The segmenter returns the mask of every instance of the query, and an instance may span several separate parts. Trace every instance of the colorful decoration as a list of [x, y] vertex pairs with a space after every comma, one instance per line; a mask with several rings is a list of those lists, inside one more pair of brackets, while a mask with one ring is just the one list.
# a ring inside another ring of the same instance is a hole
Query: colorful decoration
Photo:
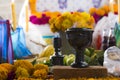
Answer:
[[48, 17], [44, 14], [43, 13], [41, 18], [38, 18], [35, 16], [34, 15], [30, 17], [30, 21], [34, 24], [38, 24], [39, 25], [48, 23], [49, 19], [49, 17]]
[[15, 78], [24, 77], [28, 78], [30, 76], [28, 72], [25, 68], [20, 67], [19, 66], [15, 72], [16, 75]]
[[33, 65], [28, 61], [24, 60], [19, 60], [14, 63], [14, 68], [16, 71], [18, 67], [24, 68], [29, 72], [27, 73], [32, 74], [33, 69]]
[[25, 60], [17, 60], [13, 65], [8, 63], [4, 63], [0, 64], [0, 79], [3, 80], [15, 80], [13, 79], [20, 80], [18, 79], [23, 80], [25, 77], [26, 79], [25, 80], [28, 78], [29, 80], [33, 79], [34, 80], [35, 79], [40, 80], [38, 79], [42, 80], [45, 79], [46, 80], [49, 70], [48, 66], [43, 64], [36, 64], [33, 66], [29, 61]]
[[[107, 5], [105, 5], [99, 8], [94, 8], [94, 7], [89, 10], [89, 12], [94, 18], [96, 23], [103, 17], [108, 15], [108, 14], [111, 10], [109, 6]], [[113, 6], [112, 13], [113, 11], [116, 15], [118, 12], [118, 6], [117, 8], [118, 5], [117, 4], [113, 4]]]
[[2, 80], [6, 80], [7, 78], [8, 70], [5, 68], [1, 66], [0, 67], [0, 79]]
[[72, 27], [74, 27], [74, 24], [76, 27], [83, 28], [88, 28], [93, 29], [94, 23], [94, 18], [91, 16], [89, 16], [91, 15], [85, 12], [75, 12], [69, 13], [71, 12], [66, 12], [61, 15], [56, 17], [51, 18], [49, 22], [50, 26], [52, 32], [63, 31], [64, 31], [69, 28]]
[[30, 17], [30, 22], [34, 23], [32, 24], [36, 24], [40, 25], [49, 23], [49, 19], [52, 17], [56, 17], [60, 15], [60, 12], [55, 11], [57, 12], [51, 12], [48, 11], [44, 12], [38, 14], [40, 15], [32, 14]]

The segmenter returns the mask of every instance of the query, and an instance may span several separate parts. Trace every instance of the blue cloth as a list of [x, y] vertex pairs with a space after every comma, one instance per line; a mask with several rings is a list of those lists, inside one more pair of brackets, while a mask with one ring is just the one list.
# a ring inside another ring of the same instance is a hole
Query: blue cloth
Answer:
[[32, 54], [28, 49], [26, 46], [25, 37], [23, 30], [23, 28], [19, 27], [17, 28], [16, 29], [13, 33], [12, 31], [12, 39], [14, 54], [14, 58], [16, 59], [20, 59], [26, 56], [28, 56]]
[[10, 31], [10, 24], [8, 20], [0, 20], [0, 63], [5, 62], [13, 63], [13, 51], [11, 38]]

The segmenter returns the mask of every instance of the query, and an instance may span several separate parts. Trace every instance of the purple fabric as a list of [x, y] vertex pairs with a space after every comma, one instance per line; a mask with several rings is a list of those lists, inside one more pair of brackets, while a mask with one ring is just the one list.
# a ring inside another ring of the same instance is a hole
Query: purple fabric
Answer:
[[10, 24], [8, 20], [0, 20], [0, 38], [1, 36], [0, 43], [0, 62], [6, 62], [13, 63], [13, 52], [12, 43], [10, 31]]
[[11, 30], [9, 21], [7, 21], [7, 27], [8, 31], [7, 29], [8, 33], [8, 56], [7, 54], [8, 61], [9, 63], [13, 63], [13, 53], [14, 55], [13, 51], [12, 42], [10, 31]]

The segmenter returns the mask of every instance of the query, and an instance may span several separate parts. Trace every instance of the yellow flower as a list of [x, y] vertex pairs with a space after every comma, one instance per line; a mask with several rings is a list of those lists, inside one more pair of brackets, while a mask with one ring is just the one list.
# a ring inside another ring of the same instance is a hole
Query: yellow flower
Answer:
[[69, 12], [64, 12], [62, 15], [63, 18], [70, 18], [71, 17], [71, 13]]
[[61, 16], [59, 16], [55, 21], [54, 23], [53, 23], [57, 30], [60, 30], [62, 25], [63, 24], [59, 24], [63, 22], [64, 18]]
[[64, 19], [61, 25], [62, 26], [61, 30], [64, 31], [72, 26], [73, 26], [72, 20], [68, 19]]
[[75, 22], [81, 20], [81, 16], [82, 16], [80, 12], [75, 12], [71, 15], [73, 16], [71, 17], [74, 23]]
[[38, 70], [45, 69], [47, 73], [49, 71], [49, 67], [47, 65], [41, 64], [35, 64], [34, 66], [34, 70]]
[[27, 77], [28, 79], [29, 75], [29, 74], [25, 68], [20, 67], [19, 66], [15, 72], [16, 76], [15, 75], [16, 78], [23, 77]]
[[93, 29], [94, 23], [94, 18], [90, 16], [91, 15], [85, 12], [77, 12], [69, 13], [71, 12], [66, 12], [64, 13], [58, 17], [54, 18], [56, 17], [50, 19], [49, 24], [50, 22], [50, 27], [52, 32], [60, 31], [64, 31], [69, 28], [71, 28], [75, 23], [76, 25], [76, 27], [83, 28], [88, 28]]
[[73, 14], [74, 18], [74, 22], [76, 22], [76, 27], [81, 28], [88, 28], [93, 29], [94, 23], [94, 18], [91, 16], [89, 16], [91, 15], [85, 12], [77, 14], [75, 14], [77, 13]]
[[16, 80], [36, 80], [32, 78], [20, 77]]
[[93, 78], [92, 78], [88, 78], [88, 80], [97, 80]]
[[29, 61], [25, 60], [17, 60], [14, 64], [15, 71], [18, 67], [25, 68], [28, 72], [30, 74], [32, 74], [33, 70], [33, 66]]
[[59, 14], [60, 16], [60, 12], [57, 11], [53, 12], [47, 11], [43, 13], [47, 15], [46, 16], [52, 17], [53, 18], [58, 16]]
[[82, 12], [81, 15], [82, 18], [83, 16], [83, 19], [89, 20], [90, 18], [90, 14], [86, 13], [87, 12]]
[[8, 70], [1, 66], [0, 67], [0, 80], [6, 80], [7, 79], [8, 71]]
[[41, 79], [45, 79], [47, 76], [47, 71], [44, 69], [40, 69], [42, 70], [35, 70], [33, 74], [33, 77], [36, 78]]
[[13, 70], [13, 65], [8, 63], [4, 63], [0, 64], [0, 66], [1, 66], [8, 70], [8, 74], [9, 73]]

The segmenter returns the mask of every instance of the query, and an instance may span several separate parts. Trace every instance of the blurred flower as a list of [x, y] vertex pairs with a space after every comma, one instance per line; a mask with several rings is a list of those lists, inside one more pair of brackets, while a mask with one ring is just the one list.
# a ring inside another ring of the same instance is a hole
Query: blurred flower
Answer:
[[64, 13], [56, 17], [51, 18], [49, 21], [50, 27], [52, 32], [63, 31], [64, 31], [69, 28], [71, 28], [75, 23], [76, 25], [76, 27], [81, 28], [88, 28], [93, 29], [94, 23], [94, 18], [92, 16], [91, 17], [89, 13], [83, 12], [71, 12], [73, 13], [69, 12], [64, 12]]
[[[90, 8], [89, 13], [94, 17], [95, 21], [96, 24], [102, 17], [107, 16], [109, 15], [107, 14], [111, 11], [110, 6], [106, 5], [103, 6], [99, 8]], [[113, 4], [113, 9], [115, 14], [119, 13], [118, 12], [118, 5], [117, 4]]]
[[105, 11], [103, 9], [99, 8], [96, 10], [96, 14], [100, 16], [104, 16], [105, 15]]
[[16, 76], [15, 75], [16, 78], [23, 77], [27, 77], [28, 79], [29, 75], [29, 74], [25, 68], [20, 67], [19, 66], [15, 72]]
[[118, 14], [118, 5], [116, 4], [113, 5], [114, 9], [114, 13], [117, 14]]
[[25, 68], [31, 76], [32, 72], [33, 74], [33, 66], [29, 61], [25, 60], [18, 60], [14, 63], [14, 67], [16, 71], [18, 67]]
[[34, 70], [38, 70], [45, 69], [47, 73], [49, 71], [49, 67], [47, 65], [41, 64], [35, 64], [34, 66]]
[[40, 25], [48, 23], [48, 22], [50, 18], [51, 17], [49, 17], [44, 14], [43, 13], [41, 18], [40, 16], [39, 18], [35, 16], [34, 15], [30, 16], [30, 22], [34, 23], [32, 24], [36, 24]]
[[4, 63], [0, 64], [0, 66], [1, 66], [8, 70], [8, 74], [9, 73], [13, 70], [13, 65], [8, 63]]
[[[16, 80], [36, 80], [32, 78], [20, 77]], [[38, 79], [41, 80], [43, 79]]]
[[35, 70], [33, 74], [33, 77], [39, 79], [46, 79], [47, 77], [47, 71], [45, 69], [41, 69], [39, 70]]
[[6, 80], [8, 76], [8, 70], [1, 66], [0, 67], [0, 80]]
[[108, 5], [104, 5], [104, 6], [100, 8], [102, 9], [106, 12], [104, 13], [107, 14], [111, 11], [110, 10]]
[[92, 7], [94, 8], [90, 8], [89, 12], [92, 16], [96, 11], [96, 8]]

